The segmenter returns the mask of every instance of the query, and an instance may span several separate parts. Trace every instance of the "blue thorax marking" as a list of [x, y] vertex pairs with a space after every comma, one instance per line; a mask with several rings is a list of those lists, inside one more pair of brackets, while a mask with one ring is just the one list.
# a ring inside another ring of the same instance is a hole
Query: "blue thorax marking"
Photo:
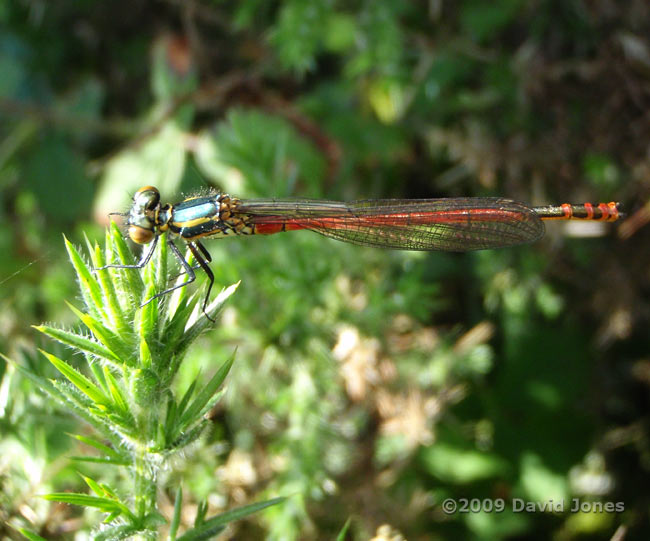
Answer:
[[174, 205], [172, 218], [174, 223], [179, 226], [186, 222], [202, 218], [209, 218], [218, 217], [219, 212], [219, 208], [213, 197], [202, 197], [193, 199]]

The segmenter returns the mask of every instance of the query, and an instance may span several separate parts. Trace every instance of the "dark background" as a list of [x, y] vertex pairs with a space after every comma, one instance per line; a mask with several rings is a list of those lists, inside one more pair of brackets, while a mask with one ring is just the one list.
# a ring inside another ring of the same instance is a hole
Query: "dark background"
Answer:
[[[306, 233], [208, 242], [219, 287], [243, 280], [218, 325], [189, 356], [179, 388], [199, 371], [208, 375], [238, 347], [227, 394], [206, 443], [170, 469], [163, 496], [183, 480], [188, 508], [204, 498], [217, 510], [280, 494], [293, 497], [231, 531], [236, 538], [331, 539], [350, 516], [352, 539], [368, 539], [386, 522], [410, 539], [644, 539], [648, 531], [648, 386], [650, 382], [649, 318], [650, 120], [650, 4], [644, 0], [372, 1], [60, 1], [0, 1], [0, 352], [48, 374], [36, 347], [50, 347], [29, 326], [44, 321], [71, 327], [76, 320], [63, 301], [81, 304], [60, 234], [78, 243], [102, 238], [108, 212], [126, 209], [131, 194], [142, 185], [156, 185], [170, 202], [209, 185], [243, 197], [295, 196], [328, 198], [502, 196], [537, 204], [617, 200], [629, 217], [619, 224], [549, 224], [546, 237], [534, 246], [471, 254], [401, 253], [349, 246]], [[64, 433], [79, 430], [76, 420], [52, 405], [5, 363], [0, 365], [0, 523], [26, 526], [53, 540], [96, 525], [98, 518], [36, 497], [51, 490], [86, 490], [65, 457], [80, 452]], [[566, 502], [565, 512], [442, 513], [441, 503], [446, 497]], [[624, 502], [623, 513], [570, 513], [571, 498], [585, 502]], [[2, 535], [19, 538], [14, 529], [1, 525]]]

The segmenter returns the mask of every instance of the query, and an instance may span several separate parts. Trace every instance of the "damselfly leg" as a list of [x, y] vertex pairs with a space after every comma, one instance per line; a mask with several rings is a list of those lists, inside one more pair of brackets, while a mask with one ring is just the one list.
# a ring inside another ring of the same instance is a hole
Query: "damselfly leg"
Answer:
[[111, 268], [126, 269], [140, 269], [145, 267], [151, 259], [157, 245], [159, 237], [155, 237], [152, 241], [149, 251], [143, 251], [140, 261], [136, 264], [131, 265], [111, 264], [106, 265], [93, 269], [95, 271], [99, 271]]
[[208, 304], [211, 290], [215, 280], [213, 273], [208, 265], [212, 260], [211, 256], [207, 249], [199, 242], [191, 242], [187, 243], [189, 249], [197, 263], [195, 266], [190, 265], [170, 238], [167, 242], [172, 251], [181, 264], [184, 269], [177, 277], [178, 278], [184, 274], [188, 274], [188, 280], [164, 291], [159, 293], [143, 304], [146, 304], [156, 298], [183, 287], [196, 280], [195, 270], [202, 269], [208, 277], [209, 283], [202, 307], [203, 312], [210, 321], [215, 322], [208, 314], [206, 309]]
[[[194, 242], [187, 243], [189, 249], [197, 262], [196, 266], [191, 265], [177, 247], [171, 239], [167, 239], [167, 244], [171, 251], [182, 266], [183, 270], [178, 276], [187, 275], [187, 280], [164, 290], [156, 294], [141, 304], [141, 308], [145, 306], [154, 300], [188, 285], [196, 280], [196, 274], [194, 271], [200, 268], [205, 272], [208, 277], [209, 281], [207, 292], [204, 299], [202, 309], [207, 318], [214, 323], [216, 321], [209, 316], [206, 310], [211, 290], [214, 283], [214, 275], [207, 264], [213, 260], [206, 248], [200, 242]], [[160, 237], [157, 236], [152, 240], [150, 249], [145, 252], [138, 263], [133, 265], [110, 264], [94, 269], [95, 271], [99, 271], [111, 268], [122, 269], [141, 269], [145, 267], [151, 259]]]
[[206, 274], [208, 277], [209, 283], [203, 304], [203, 312], [209, 320], [215, 322], [208, 314], [206, 310], [212, 288], [215, 280], [214, 275], [208, 264], [212, 259], [206, 248], [199, 242], [188, 242], [188, 248], [192, 253], [197, 262]]

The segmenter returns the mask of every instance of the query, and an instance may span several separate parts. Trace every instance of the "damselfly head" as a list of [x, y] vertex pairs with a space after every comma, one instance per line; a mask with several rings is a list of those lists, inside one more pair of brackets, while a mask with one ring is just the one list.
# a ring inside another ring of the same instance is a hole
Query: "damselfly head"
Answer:
[[139, 244], [146, 244], [152, 241], [156, 235], [157, 215], [160, 208], [160, 193], [154, 186], [145, 186], [137, 191], [133, 197], [133, 203], [131, 209], [128, 214], [127, 225], [129, 225], [128, 234], [132, 241]]
[[160, 201], [160, 194], [157, 188], [150, 186], [146, 186], [140, 189], [133, 195], [134, 208], [137, 206], [147, 210], [154, 210], [158, 205]]

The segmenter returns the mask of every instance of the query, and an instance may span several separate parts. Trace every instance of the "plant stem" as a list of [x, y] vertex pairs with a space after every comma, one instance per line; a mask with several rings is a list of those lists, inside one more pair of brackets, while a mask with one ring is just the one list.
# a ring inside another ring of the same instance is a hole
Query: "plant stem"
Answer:
[[[138, 445], [134, 452], [134, 492], [135, 510], [138, 517], [144, 517], [156, 510], [157, 506], [156, 494], [157, 494], [155, 469], [151, 466], [146, 445], [143, 443]], [[155, 533], [150, 530], [148, 530], [140, 536], [143, 539], [155, 539]]]

